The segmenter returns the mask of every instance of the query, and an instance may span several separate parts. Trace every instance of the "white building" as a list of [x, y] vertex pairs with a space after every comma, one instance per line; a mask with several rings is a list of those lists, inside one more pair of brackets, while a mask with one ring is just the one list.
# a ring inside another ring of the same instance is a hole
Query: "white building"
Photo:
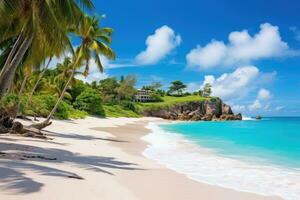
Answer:
[[151, 97], [152, 91], [150, 90], [138, 90], [135, 96], [135, 101], [138, 102], [149, 102], [153, 101], [153, 98]]

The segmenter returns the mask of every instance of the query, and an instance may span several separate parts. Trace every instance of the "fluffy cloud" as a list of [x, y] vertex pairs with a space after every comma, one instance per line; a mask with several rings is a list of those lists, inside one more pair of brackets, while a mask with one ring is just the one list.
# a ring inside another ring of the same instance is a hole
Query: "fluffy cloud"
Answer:
[[231, 107], [234, 113], [242, 113], [246, 111], [246, 106], [242, 105], [235, 105], [234, 103]]
[[148, 36], [147, 40], [146, 41], [147, 48], [136, 56], [135, 60], [137, 64], [144, 65], [148, 65], [155, 64], [161, 60], [173, 50], [181, 43], [181, 39], [180, 35], [176, 35], [173, 29], [165, 25], [160, 28], [157, 29], [153, 35]]
[[262, 106], [259, 100], [256, 99], [250, 106], [249, 104], [249, 109], [250, 111], [254, 111], [259, 109], [263, 107]]
[[[89, 64], [89, 75], [86, 77], [85, 77], [81, 75], [78, 75], [75, 77], [85, 82], [91, 83], [93, 81], [99, 81], [109, 77], [107, 73], [101, 73], [98, 68], [94, 60], [92, 59]], [[106, 58], [101, 56], [100, 58], [103, 66], [105, 68], [110, 65], [109, 60]], [[82, 72], [84, 70], [85, 66], [78, 70]]]
[[257, 99], [260, 100], [267, 100], [271, 98], [271, 94], [270, 91], [267, 90], [263, 88], [261, 88], [258, 93]]
[[212, 95], [220, 97], [226, 100], [233, 98], [238, 98], [245, 95], [250, 91], [251, 87], [251, 85], [255, 85], [254, 83], [257, 78], [259, 77], [260, 73], [258, 68], [254, 66], [246, 66], [238, 68], [233, 72], [231, 73], [225, 73], [220, 76], [221, 77], [215, 78], [215, 77], [211, 75], [205, 76], [205, 81], [204, 79], [203, 85], [207, 84], [205, 83], [210, 83], [212, 86]]
[[263, 88], [261, 88], [258, 92], [256, 99], [250, 106], [249, 104], [249, 109], [250, 111], [254, 111], [262, 108], [265, 110], [268, 110], [270, 106], [270, 104], [268, 103], [263, 107], [262, 101], [263, 103], [263, 100], [266, 104], [266, 101], [270, 99], [272, 95], [271, 96], [271, 92]]
[[186, 58], [188, 66], [193, 67], [204, 70], [214, 68], [220, 66], [234, 66], [243, 64], [247, 64], [254, 60], [262, 59], [266, 58], [279, 57], [289, 55], [292, 51], [289, 49], [288, 44], [283, 41], [281, 37], [277, 26], [272, 26], [270, 23], [260, 24], [260, 31], [252, 37], [247, 30], [230, 32], [229, 37], [229, 41], [227, 45], [222, 41], [218, 41], [214, 40], [204, 46], [198, 46], [187, 54]]

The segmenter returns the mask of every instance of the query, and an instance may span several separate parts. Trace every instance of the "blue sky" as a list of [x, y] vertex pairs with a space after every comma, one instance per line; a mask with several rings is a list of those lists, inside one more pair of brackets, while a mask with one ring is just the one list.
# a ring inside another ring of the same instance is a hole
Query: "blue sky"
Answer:
[[167, 87], [172, 80], [181, 80], [188, 85], [188, 89], [192, 91], [200, 88], [205, 82], [212, 83], [214, 95], [219, 96], [232, 106], [236, 112], [240, 112], [250, 115], [261, 114], [271, 116], [300, 116], [300, 17], [299, 13], [300, 7], [300, 1], [284, 0], [268, 0], [264, 1], [258, 0], [245, 1], [235, 0], [211, 0], [207, 1], [193, 0], [178, 1], [164, 0], [141, 1], [137, 0], [120, 1], [114, 0], [95, 0], [96, 11], [98, 15], [106, 14], [106, 18], [102, 22], [102, 26], [109, 26], [114, 29], [113, 42], [112, 48], [117, 52], [117, 60], [112, 62], [107, 60], [103, 61], [106, 66], [105, 75], [93, 71], [88, 80], [93, 80], [109, 76], [116, 76], [132, 74], [138, 78], [137, 87], [148, 84], [154, 81], [160, 81]]

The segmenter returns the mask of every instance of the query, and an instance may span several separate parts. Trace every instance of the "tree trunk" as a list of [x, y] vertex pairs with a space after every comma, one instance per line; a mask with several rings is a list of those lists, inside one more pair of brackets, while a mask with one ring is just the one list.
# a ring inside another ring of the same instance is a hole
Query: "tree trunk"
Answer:
[[15, 115], [16, 118], [20, 112], [21, 102], [21, 97], [23, 94], [23, 93], [25, 86], [26, 83], [28, 78], [28, 74], [27, 76], [26, 74], [22, 82], [21, 87], [18, 94], [18, 103]]
[[34, 124], [29, 127], [35, 128], [40, 130], [52, 124], [51, 123], [50, 121], [57, 109], [59, 104], [62, 100], [67, 89], [73, 78], [75, 71], [75, 66], [72, 70], [71, 74], [61, 94], [55, 105], [50, 113], [47, 118], [47, 119], [40, 123]]
[[31, 92], [28, 100], [27, 105], [30, 104], [31, 104], [32, 98], [33, 95], [41, 80], [47, 70], [52, 59], [52, 58], [51, 56], [47, 64], [43, 70], [40, 74], [37, 81], [36, 82]]
[[0, 76], [0, 80], [4, 79], [3, 78], [4, 73], [7, 71], [15, 53], [20, 45], [22, 44], [22, 40], [23, 34], [21, 33], [18, 37], [11, 50], [9, 54], [1, 71]]
[[25, 54], [32, 42], [33, 38], [33, 33], [25, 38], [20, 47], [15, 54], [8, 68], [3, 73], [1, 78], [0, 76], [0, 98], [2, 98], [7, 92], [12, 82], [17, 68], [21, 62]]

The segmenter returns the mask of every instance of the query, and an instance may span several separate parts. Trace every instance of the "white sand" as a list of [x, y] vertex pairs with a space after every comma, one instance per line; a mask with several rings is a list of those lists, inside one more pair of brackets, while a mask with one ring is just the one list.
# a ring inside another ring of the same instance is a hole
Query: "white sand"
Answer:
[[[142, 118], [138, 119], [128, 118], [101, 119], [90, 117], [84, 120], [64, 121], [54, 121], [53, 125], [47, 128], [48, 134], [53, 140], [46, 141], [44, 140], [3, 135], [0, 136], [0, 152], [7, 153], [0, 156], [0, 200], [39, 200], [43, 199], [50, 200], [65, 200], [69, 199], [76, 200], [99, 200], [133, 200], [137, 199], [188, 200], [196, 199], [213, 200], [276, 200], [280, 198], [266, 197], [203, 184], [193, 181], [142, 156], [142, 152], [147, 144], [139, 139], [148, 131], [144, 127], [147, 122], [158, 120], [153, 118]], [[24, 157], [24, 155], [35, 156], [31, 158]]]

